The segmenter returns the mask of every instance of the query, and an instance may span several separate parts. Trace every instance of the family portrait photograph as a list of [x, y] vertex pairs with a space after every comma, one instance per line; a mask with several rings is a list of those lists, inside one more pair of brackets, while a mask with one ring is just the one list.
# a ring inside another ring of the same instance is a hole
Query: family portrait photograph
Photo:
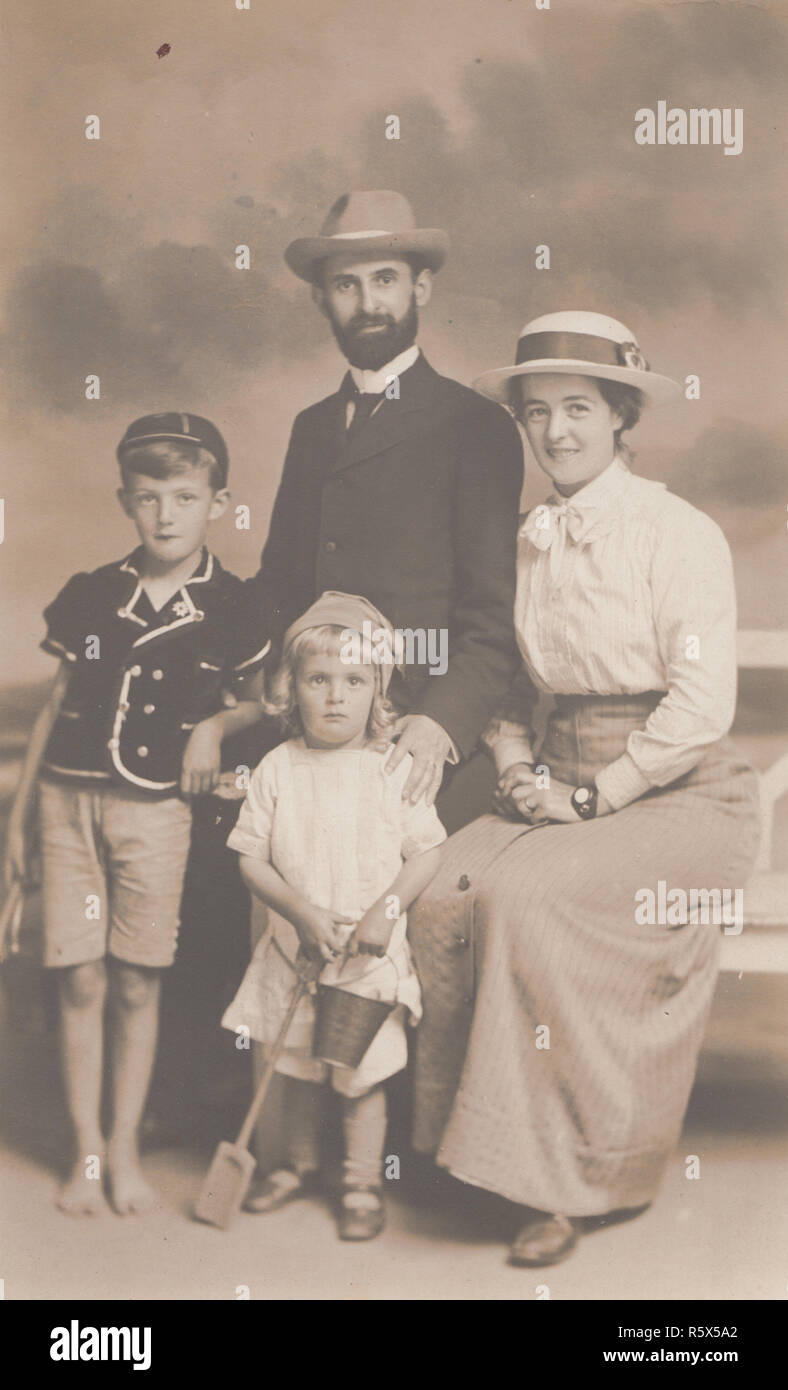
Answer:
[[36, 0], [3, 6], [3, 131], [0, 785], [0, 1293], [36, 1315], [35, 1352], [44, 1375], [93, 1363], [162, 1373], [169, 1316], [239, 1328], [251, 1355], [261, 1324], [220, 1304], [437, 1302], [536, 1303], [524, 1326], [572, 1342], [570, 1304], [593, 1330], [568, 1350], [584, 1368], [614, 1362], [755, 1364], [744, 1320], [788, 1298], [788, 560], [785, 129], [788, 14], [779, 0], [143, 0]]

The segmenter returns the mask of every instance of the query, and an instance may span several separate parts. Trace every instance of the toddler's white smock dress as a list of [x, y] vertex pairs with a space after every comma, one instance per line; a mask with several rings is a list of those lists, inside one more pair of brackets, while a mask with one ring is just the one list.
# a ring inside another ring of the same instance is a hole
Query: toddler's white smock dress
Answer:
[[[392, 885], [404, 861], [439, 845], [447, 835], [433, 807], [402, 801], [402, 790], [413, 760], [408, 755], [392, 774], [383, 770], [393, 745], [380, 752], [371, 746], [352, 749], [312, 749], [300, 738], [287, 741], [268, 753], [252, 775], [249, 791], [227, 845], [239, 853], [272, 863], [287, 883], [315, 905], [358, 919]], [[356, 1070], [331, 1067], [311, 1055], [316, 1012], [311, 994], [301, 1000], [276, 1069], [283, 1074], [320, 1083], [331, 1075], [334, 1088], [346, 1095], [358, 1095], [405, 1067], [407, 1059], [406, 1014], [414, 1024], [421, 1018], [421, 992], [406, 937], [407, 916], [404, 912], [395, 923], [385, 959], [364, 955], [326, 965], [319, 979], [325, 984], [339, 983], [354, 993], [397, 1002]], [[221, 1020], [227, 1029], [247, 1028], [252, 1039], [272, 1044], [283, 1021], [297, 979], [293, 966], [299, 942], [293, 925], [269, 909], [268, 928], [259, 942], [237, 993]]]

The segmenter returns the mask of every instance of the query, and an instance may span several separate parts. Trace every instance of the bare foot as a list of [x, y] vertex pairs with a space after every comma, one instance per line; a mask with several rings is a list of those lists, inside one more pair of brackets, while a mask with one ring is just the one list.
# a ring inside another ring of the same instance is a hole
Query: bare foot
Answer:
[[147, 1182], [142, 1172], [137, 1152], [110, 1150], [107, 1157], [107, 1189], [110, 1202], [116, 1213], [122, 1215], [143, 1214], [151, 1210], [158, 1202], [158, 1196]]
[[81, 1159], [74, 1166], [67, 1178], [60, 1187], [56, 1200], [56, 1204], [60, 1210], [72, 1215], [100, 1215], [106, 1208], [100, 1177], [87, 1177], [84, 1163]]

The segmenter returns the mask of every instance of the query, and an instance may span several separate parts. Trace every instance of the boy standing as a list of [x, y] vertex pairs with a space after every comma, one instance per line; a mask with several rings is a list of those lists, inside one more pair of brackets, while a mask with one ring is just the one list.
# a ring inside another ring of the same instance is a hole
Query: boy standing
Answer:
[[[228, 458], [223, 438], [211, 422], [191, 414], [169, 413], [136, 420], [117, 448], [122, 477], [118, 500], [137, 530], [141, 545], [124, 560], [73, 576], [45, 612], [48, 629], [42, 647], [62, 660], [51, 693], [36, 721], [9, 823], [7, 876], [25, 876], [25, 832], [41, 771], [39, 812], [44, 894], [44, 964], [58, 969], [63, 1065], [67, 1103], [75, 1134], [75, 1157], [57, 1203], [71, 1213], [96, 1213], [104, 1205], [99, 1173], [106, 1153], [107, 1192], [117, 1213], [147, 1210], [155, 1198], [139, 1167], [138, 1131], [156, 1050], [161, 970], [174, 961], [182, 884], [189, 848], [192, 809], [180, 795], [209, 789], [219, 739], [245, 726], [253, 714], [251, 677], [259, 673], [268, 648], [259, 612], [241, 581], [225, 571], [205, 545], [207, 529], [226, 510]], [[104, 1006], [109, 998], [112, 1123], [105, 1149], [100, 1120], [104, 1049]], [[236, 709], [223, 711], [221, 689], [245, 679], [243, 700]], [[197, 723], [203, 726], [184, 761], [186, 742]]]

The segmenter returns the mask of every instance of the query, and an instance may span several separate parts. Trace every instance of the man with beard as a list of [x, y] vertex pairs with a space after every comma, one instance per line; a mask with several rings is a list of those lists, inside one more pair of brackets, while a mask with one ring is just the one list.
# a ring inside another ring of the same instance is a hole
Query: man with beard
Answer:
[[[413, 762], [402, 795], [433, 802], [449, 833], [490, 809], [495, 777], [492, 761], [476, 750], [480, 735], [519, 665], [513, 626], [516, 532], [522, 477], [522, 448], [516, 427], [505, 409], [433, 370], [417, 347], [418, 311], [429, 303], [433, 275], [444, 261], [449, 239], [444, 231], [417, 228], [409, 202], [393, 191], [344, 194], [334, 204], [318, 237], [297, 239], [285, 251], [289, 267], [312, 286], [313, 299], [328, 320], [350, 368], [336, 393], [301, 412], [295, 421], [258, 575], [248, 583], [257, 588], [274, 648], [266, 664], [273, 671], [284, 631], [326, 589], [366, 596], [397, 629], [445, 634], [446, 669], [442, 675], [413, 645], [419, 660], [394, 671], [388, 694], [400, 714], [390, 771], [410, 752]], [[210, 1095], [243, 1105], [244, 1057], [217, 1025], [230, 984], [237, 985], [247, 953], [249, 901], [238, 874], [237, 857], [224, 847], [240, 803], [198, 796], [183, 904], [181, 941], [164, 1008], [160, 1071], [169, 1070], [206, 1125], [221, 1122]], [[222, 733], [238, 732], [224, 748], [230, 766], [253, 766], [282, 735], [274, 720], [260, 722], [260, 705], [247, 702], [203, 724], [193, 733], [184, 765], [183, 792], [204, 794], [217, 783]], [[176, 1084], [158, 1087], [172, 1116]], [[268, 1124], [261, 1155], [276, 1141], [277, 1124]]]
[[438, 809], [450, 831], [489, 808], [488, 781], [477, 762], [445, 777], [446, 764], [467, 763], [517, 664], [512, 618], [515, 571], [515, 538], [522, 473], [522, 449], [517, 429], [505, 411], [431, 368], [417, 345], [418, 313], [430, 300], [433, 274], [442, 265], [449, 242], [445, 231], [417, 228], [408, 200], [392, 191], [343, 194], [332, 206], [319, 236], [296, 239], [284, 255], [293, 272], [312, 285], [313, 300], [329, 322], [350, 368], [336, 393], [301, 412], [295, 422], [257, 579], [275, 640], [326, 589], [365, 595], [399, 630], [445, 632], [448, 662], [444, 674], [431, 673], [425, 655], [394, 672], [389, 695], [400, 714], [391, 770], [410, 752], [414, 761], [402, 795], [432, 803], [444, 783]]

